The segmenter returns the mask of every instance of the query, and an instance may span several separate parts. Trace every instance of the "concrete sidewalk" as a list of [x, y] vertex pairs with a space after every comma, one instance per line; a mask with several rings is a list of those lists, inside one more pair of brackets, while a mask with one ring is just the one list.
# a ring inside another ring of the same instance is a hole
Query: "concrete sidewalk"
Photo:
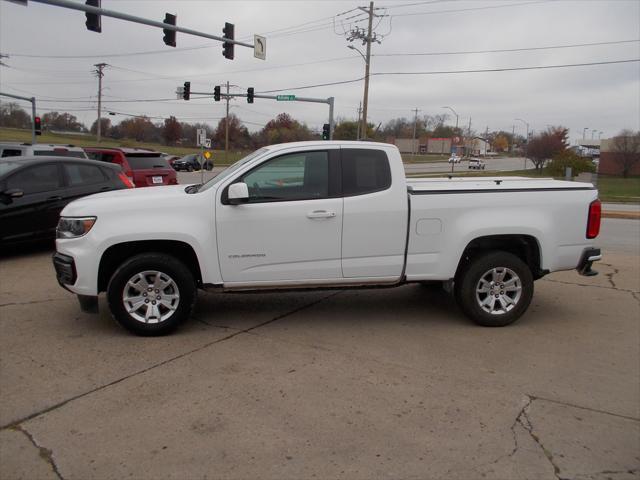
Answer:
[[635, 219], [640, 219], [640, 204], [634, 203], [603, 203], [602, 206], [603, 213], [602, 216], [606, 218]]

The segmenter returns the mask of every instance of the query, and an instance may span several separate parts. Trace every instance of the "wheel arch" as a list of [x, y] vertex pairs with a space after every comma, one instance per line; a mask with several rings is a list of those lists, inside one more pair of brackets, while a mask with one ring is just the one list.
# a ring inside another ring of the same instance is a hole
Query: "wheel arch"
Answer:
[[457, 277], [473, 259], [477, 258], [482, 253], [499, 250], [511, 253], [521, 259], [524, 263], [528, 265], [534, 279], [538, 279], [544, 276], [548, 272], [542, 269], [541, 247], [538, 241], [534, 236], [525, 234], [501, 234], [497, 235], [490, 235], [478, 237], [470, 241], [466, 246], [461, 256], [457, 267], [455, 276]]
[[119, 266], [128, 259], [138, 254], [155, 252], [172, 256], [184, 263], [193, 275], [198, 287], [202, 287], [202, 275], [197, 255], [191, 245], [185, 242], [174, 240], [140, 240], [138, 241], [123, 242], [111, 246], [104, 252], [100, 260], [98, 275], [98, 292], [106, 291], [110, 278]]

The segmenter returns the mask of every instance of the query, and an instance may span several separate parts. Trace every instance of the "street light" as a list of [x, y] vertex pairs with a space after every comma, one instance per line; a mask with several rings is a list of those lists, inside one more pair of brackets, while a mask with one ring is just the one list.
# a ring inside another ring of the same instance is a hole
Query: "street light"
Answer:
[[594, 136], [597, 131], [597, 129], [594, 129], [593, 128], [592, 133], [591, 139], [594, 139]]
[[[352, 45], [347, 45], [348, 48], [358, 52], [363, 59], [365, 63], [365, 79], [363, 101], [363, 107], [362, 126], [363, 138], [366, 139], [367, 137], [367, 116], [368, 100], [369, 78], [369, 70], [370, 66], [369, 62], [364, 54], [358, 49]], [[369, 53], [370, 44], [369, 43], [367, 53]]]
[[587, 139], [586, 138], [586, 131], [590, 128], [588, 127], [584, 127], [583, 132], [583, 140]]
[[458, 121], [459, 117], [455, 110], [452, 107], [448, 106], [444, 106], [440, 108], [447, 109], [451, 110], [454, 114], [456, 118], [456, 132], [458, 129]]
[[605, 132], [601, 131], [597, 134], [599, 135], [598, 140], [601, 140], [601, 135]]
[[523, 123], [526, 125], [526, 135], [525, 152], [524, 165], [524, 169], [526, 169], [526, 162], [528, 154], [529, 131], [529, 123], [522, 119], [518, 118], [514, 119]]

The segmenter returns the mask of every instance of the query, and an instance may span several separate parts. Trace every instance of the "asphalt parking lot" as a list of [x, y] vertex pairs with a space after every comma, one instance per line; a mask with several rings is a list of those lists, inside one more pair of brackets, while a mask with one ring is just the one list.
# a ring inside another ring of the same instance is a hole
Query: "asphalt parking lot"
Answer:
[[57, 285], [47, 249], [32, 249], [0, 260], [0, 479], [214, 478], [247, 479], [365, 478], [628, 479], [640, 478], [640, 249], [616, 240], [619, 231], [638, 231], [639, 221], [605, 220], [603, 238], [605, 259], [596, 267], [602, 274], [588, 279], [570, 271], [553, 274], [536, 283], [536, 292], [529, 312], [515, 325], [499, 329], [478, 328], [465, 319], [445, 292], [413, 284], [395, 289], [248, 294], [200, 293], [194, 319], [172, 337], [134, 338], [111, 320], [102, 298], [100, 316], [81, 313], [75, 298]]

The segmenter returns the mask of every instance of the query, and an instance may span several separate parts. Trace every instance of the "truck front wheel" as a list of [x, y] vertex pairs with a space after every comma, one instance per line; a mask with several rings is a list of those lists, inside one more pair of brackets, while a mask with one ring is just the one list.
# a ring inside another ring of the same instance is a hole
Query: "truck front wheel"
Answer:
[[480, 325], [484, 326], [497, 327], [509, 325], [519, 318], [527, 310], [533, 295], [533, 277], [529, 268], [521, 259], [510, 253], [502, 251], [493, 251], [475, 257], [457, 277], [455, 283], [455, 293], [457, 302], [466, 315]]
[[191, 271], [180, 261], [174, 257], [163, 253], [146, 253], [132, 257], [124, 262], [111, 277], [107, 290], [107, 298], [112, 315], [123, 327], [136, 334], [146, 336], [154, 336], [163, 335], [171, 332], [190, 316], [196, 297], [196, 284]]

